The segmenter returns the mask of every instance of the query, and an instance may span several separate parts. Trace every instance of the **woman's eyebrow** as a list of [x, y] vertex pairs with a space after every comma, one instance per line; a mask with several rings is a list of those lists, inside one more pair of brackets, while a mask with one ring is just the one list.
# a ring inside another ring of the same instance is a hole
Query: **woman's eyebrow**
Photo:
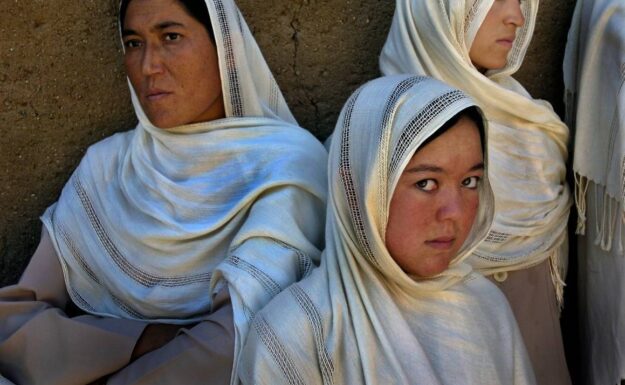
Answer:
[[132, 35], [138, 35], [137, 32], [131, 29], [127, 29], [125, 27], [122, 31], [122, 37], [124, 37]]
[[[185, 27], [185, 25], [179, 22], [171, 21], [164, 21], [160, 23], [159, 23], [150, 29], [153, 31], [158, 31], [166, 29], [172, 27]], [[131, 35], [138, 35], [138, 34], [135, 30], [127, 28], [122, 29], [122, 37], [125, 37]]]
[[173, 21], [166, 21], [159, 23], [152, 28], [152, 30], [162, 30], [171, 27], [184, 27], [186, 26], [182, 23]]

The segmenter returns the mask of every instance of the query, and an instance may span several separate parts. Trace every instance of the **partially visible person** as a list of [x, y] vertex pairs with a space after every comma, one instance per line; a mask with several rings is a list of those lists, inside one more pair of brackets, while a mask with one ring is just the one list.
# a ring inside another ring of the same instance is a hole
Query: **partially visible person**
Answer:
[[612, 0], [579, 0], [577, 4], [568, 40], [564, 65], [567, 108], [567, 117], [575, 132], [575, 141], [573, 166], [576, 180], [576, 202], [578, 214], [579, 306], [579, 321], [581, 329], [581, 370], [584, 384], [620, 384], [625, 378], [625, 113], [625, 2]]
[[538, 10], [538, 0], [465, 0], [459, 1], [397, 0], [397, 6], [390, 32], [380, 57], [380, 67], [383, 74], [414, 74], [431, 76], [455, 86], [469, 94], [483, 110], [489, 123], [488, 148], [490, 166], [489, 174], [496, 200], [494, 223], [488, 237], [477, 248], [470, 260], [472, 266], [495, 282], [507, 297], [517, 320], [534, 368], [538, 383], [551, 385], [570, 384], [559, 321], [568, 257], [567, 227], [571, 198], [566, 179], [567, 144], [570, 132], [547, 102], [534, 99], [512, 76], [520, 67], [533, 34]]
[[230, 0], [126, 0], [121, 3], [120, 26], [132, 100], [139, 122], [134, 130], [117, 134], [91, 147], [68, 182], [59, 199], [42, 217], [44, 228], [39, 246], [18, 284], [0, 290], [0, 373], [17, 384], [84, 384], [93, 382], [115, 384], [228, 384], [251, 317], [278, 292], [308, 274], [319, 259], [323, 241], [327, 155], [321, 144], [308, 132], [297, 126], [277, 85], [236, 5]]
[[534, 375], [517, 326], [506, 299], [497, 287], [481, 275], [474, 273], [466, 260], [487, 233], [493, 217], [494, 203], [485, 168], [483, 144], [484, 122], [480, 111], [466, 94], [431, 78], [408, 76], [394, 76], [374, 80], [356, 91], [343, 108], [332, 140], [329, 164], [329, 203], [326, 227], [326, 245], [321, 264], [311, 275], [278, 295], [254, 319], [241, 357], [239, 376], [245, 385], [293, 384], [535, 384]]

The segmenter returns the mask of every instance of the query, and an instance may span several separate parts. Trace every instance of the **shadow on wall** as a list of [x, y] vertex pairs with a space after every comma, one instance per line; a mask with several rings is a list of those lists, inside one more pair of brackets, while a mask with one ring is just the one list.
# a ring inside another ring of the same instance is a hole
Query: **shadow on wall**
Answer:
[[[41, 225], [38, 218], [55, 199], [88, 145], [116, 132], [131, 129], [135, 122], [121, 65], [121, 48], [117, 35], [117, 0], [88, 0], [70, 3], [59, 0], [49, 0], [44, 2], [0, 1], [0, 14], [4, 15], [0, 31], [3, 37], [0, 41], [0, 184], [0, 286], [16, 282], [38, 242]], [[394, 1], [366, 0], [335, 1], [311, 0], [267, 0], [260, 3], [253, 0], [239, 0], [239, 4], [283, 90], [289, 104], [301, 124], [320, 138], [325, 138], [332, 130], [341, 106], [352, 91], [366, 81], [378, 76], [377, 58], [389, 28], [394, 8]], [[575, 0], [553, 0], [543, 3], [535, 39], [518, 79], [536, 96], [551, 101], [558, 112], [562, 111], [561, 65], [568, 26]]]

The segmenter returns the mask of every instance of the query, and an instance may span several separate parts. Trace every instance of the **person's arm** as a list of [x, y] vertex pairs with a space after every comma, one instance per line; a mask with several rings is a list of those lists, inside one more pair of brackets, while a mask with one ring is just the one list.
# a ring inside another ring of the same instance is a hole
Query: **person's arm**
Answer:
[[[214, 299], [213, 311], [208, 319], [189, 329], [181, 328], [175, 338], [162, 347], [149, 352], [109, 378], [107, 384], [112, 385], [133, 384], [137, 385], [146, 384], [229, 384], [233, 363], [235, 335], [232, 308], [228, 291], [225, 287]], [[167, 325], [170, 330], [163, 329], [155, 333], [164, 333], [156, 339], [166, 338], [173, 325]], [[144, 342], [148, 343], [152, 337], [146, 337]], [[158, 329], [167, 326], [160, 324]], [[136, 348], [141, 348], [139, 343]]]
[[27, 268], [18, 284], [0, 289], [0, 373], [17, 384], [60, 384], [67, 385], [88, 383], [105, 375], [114, 372], [127, 365], [137, 342], [147, 324], [135, 321], [84, 315], [71, 318], [66, 315], [64, 310], [71, 302], [66, 290], [61, 266], [48, 233], [44, 228], [40, 243]]

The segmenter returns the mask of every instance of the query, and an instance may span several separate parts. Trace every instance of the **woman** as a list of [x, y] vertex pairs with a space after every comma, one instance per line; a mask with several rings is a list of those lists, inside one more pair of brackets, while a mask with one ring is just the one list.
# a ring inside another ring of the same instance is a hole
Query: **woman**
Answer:
[[[109, 384], [134, 383], [230, 383], [233, 358], [247, 334], [248, 319], [283, 288], [307, 275], [312, 265], [319, 261], [326, 187], [325, 175], [326, 155], [322, 145], [296, 124], [251, 34], [235, 4], [229, 0], [186, 1], [172, 0], [127, 0], [121, 5], [121, 32], [125, 49], [124, 57], [133, 103], [139, 122], [134, 130], [113, 136], [91, 147], [56, 202], [43, 216], [44, 228], [41, 243], [18, 285], [0, 290], [0, 373], [17, 384], [85, 384], [115, 372], [108, 380]], [[70, 318], [64, 312], [68, 305], [76, 305], [84, 315]]]
[[582, 370], [584, 384], [616, 384], [625, 382], [625, 282], [623, 278], [625, 271], [625, 33], [625, 3], [618, 0], [598, 1], [597, 0], [578, 1], [568, 39], [564, 67], [567, 96], [567, 113], [570, 125], [575, 127], [575, 152], [573, 164], [576, 180], [576, 202], [578, 214], [578, 240], [580, 307]]
[[473, 267], [496, 282], [508, 299], [517, 320], [536, 373], [538, 382], [548, 384], [570, 384], [559, 323], [559, 315], [567, 261], [567, 223], [571, 201], [568, 187], [565, 182], [568, 133], [567, 128], [546, 102], [533, 99], [512, 76], [520, 66], [533, 34], [538, 6], [538, 0], [504, 0], [450, 1], [398, 0], [394, 20], [380, 59], [381, 71], [387, 75], [400, 73], [432, 76], [463, 90], [477, 101], [489, 122], [488, 148], [490, 169], [489, 174], [496, 200], [494, 223], [488, 237], [479, 246], [470, 260]]
[[474, 102], [463, 93], [433, 79], [423, 77], [395, 76], [375, 80], [362, 87], [349, 99], [340, 116], [331, 147], [329, 169], [330, 196], [326, 229], [326, 246], [321, 265], [309, 277], [285, 290], [255, 317], [241, 359], [239, 374], [243, 384], [534, 384], [534, 378], [517, 326], [505, 298], [493, 284], [480, 275], [474, 274], [466, 259], [488, 230], [493, 214], [492, 193], [485, 174], [481, 132], [483, 121]]

